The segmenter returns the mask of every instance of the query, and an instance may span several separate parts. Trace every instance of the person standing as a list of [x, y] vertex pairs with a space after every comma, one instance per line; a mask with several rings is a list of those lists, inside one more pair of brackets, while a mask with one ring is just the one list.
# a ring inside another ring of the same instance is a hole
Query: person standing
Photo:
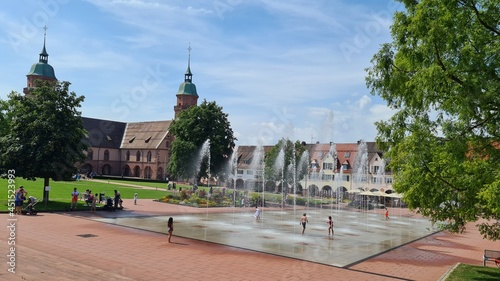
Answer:
[[25, 191], [23, 186], [20, 186], [18, 190], [15, 193], [15, 201], [14, 199], [15, 207], [15, 214], [17, 215], [21, 215], [22, 213], [22, 209], [23, 203], [26, 198], [26, 195], [29, 194]]
[[171, 243], [171, 239], [173, 231], [173, 219], [171, 216], [168, 220], [167, 227], [169, 228], [167, 229], [168, 235], [168, 243]]
[[91, 207], [91, 211], [94, 212], [96, 212], [96, 208], [97, 196], [95, 193], [94, 195], [92, 195]]
[[136, 192], [134, 195], [134, 205], [137, 205], [138, 195]]
[[255, 220], [259, 220], [260, 218], [260, 210], [257, 205], [256, 210], [254, 215], [255, 219]]
[[79, 196], [79, 191], [78, 193], [77, 188], [74, 188], [74, 190], [71, 194], [72, 198], [71, 205], [71, 210], [76, 210], [77, 205]]
[[115, 210], [119, 208], [121, 197], [119, 191], [115, 190], [114, 191], [114, 208]]
[[306, 228], [306, 224], [308, 223], [308, 219], [307, 218], [306, 213], [304, 213], [300, 220], [299, 224], [303, 225], [302, 226], [302, 234], [303, 236]]
[[329, 236], [331, 232], [332, 236], [334, 235], [333, 223], [332, 218], [330, 215], [328, 218], [328, 234]]

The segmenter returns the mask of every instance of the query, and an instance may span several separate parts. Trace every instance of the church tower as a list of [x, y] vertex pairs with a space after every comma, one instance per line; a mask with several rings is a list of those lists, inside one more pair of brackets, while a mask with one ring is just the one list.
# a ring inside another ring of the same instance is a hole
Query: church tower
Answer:
[[54, 82], [57, 81], [54, 70], [52, 66], [48, 64], [48, 54], [46, 50], [46, 33], [47, 27], [44, 27], [45, 32], [44, 33], [44, 41], [42, 50], [39, 56], [39, 62], [32, 65], [31, 69], [27, 75], [27, 86], [23, 90], [24, 94], [28, 95], [31, 88], [35, 87], [37, 80]]
[[190, 54], [191, 48], [189, 45], [188, 50], [188, 66], [185, 74], [185, 78], [184, 82], [180, 84], [179, 89], [176, 95], [177, 99], [177, 103], [174, 107], [175, 117], [173, 118], [177, 118], [178, 114], [192, 106], [196, 106], [198, 98], [199, 97], [197, 93], [195, 84], [192, 83], [192, 74], [190, 68]]

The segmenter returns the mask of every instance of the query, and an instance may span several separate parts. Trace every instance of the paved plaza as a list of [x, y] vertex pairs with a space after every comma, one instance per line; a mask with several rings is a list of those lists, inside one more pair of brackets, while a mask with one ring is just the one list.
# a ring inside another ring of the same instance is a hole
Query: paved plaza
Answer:
[[[226, 208], [226, 213], [212, 213], [207, 209], [205, 214], [189, 214], [175, 215], [175, 234], [182, 237], [221, 244], [251, 250], [335, 266], [344, 267], [421, 238], [437, 231], [426, 219], [394, 215], [387, 221], [381, 213], [358, 211], [354, 209], [300, 209], [289, 206], [284, 210], [278, 209], [262, 210], [260, 220], [255, 220], [253, 208]], [[128, 216], [124, 213], [115, 212], [116, 217], [95, 219], [99, 221], [157, 232], [166, 234], [166, 226], [169, 216], [137, 216], [132, 214]], [[309, 222], [306, 228], [305, 235], [301, 235], [302, 228], [299, 224], [299, 220], [303, 213], [307, 213]], [[335, 236], [329, 236], [327, 230], [327, 217], [331, 215], [334, 222]]]
[[[386, 222], [381, 209], [364, 212], [330, 209], [284, 210], [263, 208], [262, 221], [254, 222], [252, 208], [194, 208], [155, 202], [151, 200], [139, 200], [139, 205], [133, 205], [132, 200], [124, 200], [125, 209], [121, 211], [92, 213], [88, 211], [61, 213], [40, 213], [36, 216], [23, 216], [16, 218], [15, 241], [16, 250], [15, 273], [8, 272], [9, 265], [4, 261], [0, 280], [284, 280], [438, 280], [459, 262], [477, 265], [482, 265], [482, 254], [484, 249], [500, 249], [500, 243], [482, 239], [473, 224], [469, 224], [466, 233], [453, 235], [442, 231], [436, 232], [426, 220], [403, 209], [390, 209], [391, 219]], [[300, 235], [298, 219], [302, 213], [307, 211], [310, 223], [304, 236]], [[167, 243], [166, 228], [166, 218], [175, 217], [173, 243]], [[326, 219], [331, 213], [336, 227], [336, 233], [333, 239], [327, 238]], [[5, 258], [9, 250], [6, 231], [4, 227], [0, 248]], [[0, 214], [7, 224], [8, 214]]]

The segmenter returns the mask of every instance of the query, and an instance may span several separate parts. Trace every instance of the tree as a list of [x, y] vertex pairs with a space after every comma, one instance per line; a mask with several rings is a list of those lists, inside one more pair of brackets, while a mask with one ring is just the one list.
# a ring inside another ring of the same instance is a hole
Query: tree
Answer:
[[[0, 137], [0, 167], [7, 169], [15, 169], [15, 176], [33, 180], [38, 177], [44, 179], [44, 187], [49, 185], [49, 180], [68, 180], [78, 171], [74, 164], [85, 159], [84, 151], [88, 148], [83, 141], [85, 133], [78, 109], [85, 98], [68, 91], [70, 83], [64, 82], [53, 84], [46, 82], [37, 84], [37, 87], [30, 89], [30, 94], [25, 96], [15, 92], [10, 93], [8, 101], [2, 101], [6, 106], [0, 128], [8, 126], [9, 130], [6, 134]], [[44, 200], [48, 200], [49, 192], [44, 190]]]
[[444, 228], [454, 232], [462, 232], [467, 222], [480, 221], [479, 229], [485, 238], [495, 240], [500, 238], [500, 224], [496, 222], [500, 217], [500, 54], [500, 0], [482, 0], [442, 1], [436, 0], [420, 1], [400, 0], [405, 6], [405, 11], [396, 12], [391, 30], [393, 43], [384, 44], [373, 58], [366, 80], [371, 92], [387, 101], [388, 106], [397, 112], [387, 121], [377, 122], [378, 135], [377, 140], [379, 145], [388, 152], [391, 168], [394, 172], [394, 187], [396, 191], [404, 193], [404, 199], [410, 208], [416, 209], [434, 222], [444, 222]]
[[[266, 180], [277, 182], [281, 182], [281, 186], [289, 185], [293, 186], [294, 182], [294, 176], [297, 176], [297, 181], [303, 177], [307, 170], [303, 167], [299, 167], [299, 165], [302, 153], [307, 149], [303, 146], [299, 140], [294, 143], [290, 140], [281, 139], [266, 155], [265, 160], [265, 170]], [[285, 188], [283, 191], [287, 193], [289, 191]]]
[[[170, 132], [176, 137], [172, 144], [170, 161], [168, 165], [168, 170], [171, 175], [188, 178], [193, 176], [197, 178], [208, 176], [208, 159], [204, 158], [198, 160], [200, 151], [204, 143], [209, 139], [210, 167], [210, 172], [211, 176], [220, 176], [224, 171], [223, 169], [229, 158], [235, 145], [236, 138], [235, 138], [226, 114], [222, 112], [222, 107], [218, 106], [215, 102], [208, 102], [205, 100], [198, 106], [194, 106], [180, 113], [177, 119], [173, 121], [170, 128]], [[199, 160], [201, 162], [200, 166], [196, 165]], [[198, 166], [200, 171], [195, 171]]]

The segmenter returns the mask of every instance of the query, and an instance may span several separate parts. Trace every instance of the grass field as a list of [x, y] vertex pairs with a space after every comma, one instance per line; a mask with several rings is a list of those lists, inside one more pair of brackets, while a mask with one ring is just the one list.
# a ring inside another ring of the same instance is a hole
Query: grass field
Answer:
[[[106, 196], [113, 197], [115, 189], [120, 191], [122, 199], [129, 199], [133, 198], [134, 194], [138, 193], [139, 199], [158, 199], [170, 193], [169, 191], [165, 191], [166, 186], [159, 183], [145, 182], [137, 182], [113, 180], [106, 181], [94, 180], [68, 181], [50, 181], [49, 203], [42, 202], [43, 196], [43, 180], [39, 179], [32, 181], [16, 178], [14, 184], [16, 190], [19, 186], [23, 185], [29, 196], [33, 196], [39, 200], [36, 208], [40, 211], [54, 211], [63, 210], [70, 206], [71, 198], [71, 193], [75, 187], [80, 193], [84, 193], [87, 188], [94, 193], [102, 193]], [[0, 185], [2, 192], [0, 192], [0, 211], [8, 211], [8, 198], [12, 193], [13, 188], [9, 184], [7, 179], [0, 179]], [[84, 207], [85, 203], [80, 200], [78, 207]], [[144, 186], [151, 189], [146, 189], [139, 187], [129, 186], [131, 185]], [[183, 185], [177, 185], [183, 188], [187, 187]]]
[[500, 268], [489, 266], [485, 267], [481, 266], [477, 266], [465, 264], [459, 264], [450, 274], [445, 281], [464, 281], [462, 280], [473, 281], [475, 280], [480, 281], [487, 281], [489, 280], [494, 281], [500, 280]]

